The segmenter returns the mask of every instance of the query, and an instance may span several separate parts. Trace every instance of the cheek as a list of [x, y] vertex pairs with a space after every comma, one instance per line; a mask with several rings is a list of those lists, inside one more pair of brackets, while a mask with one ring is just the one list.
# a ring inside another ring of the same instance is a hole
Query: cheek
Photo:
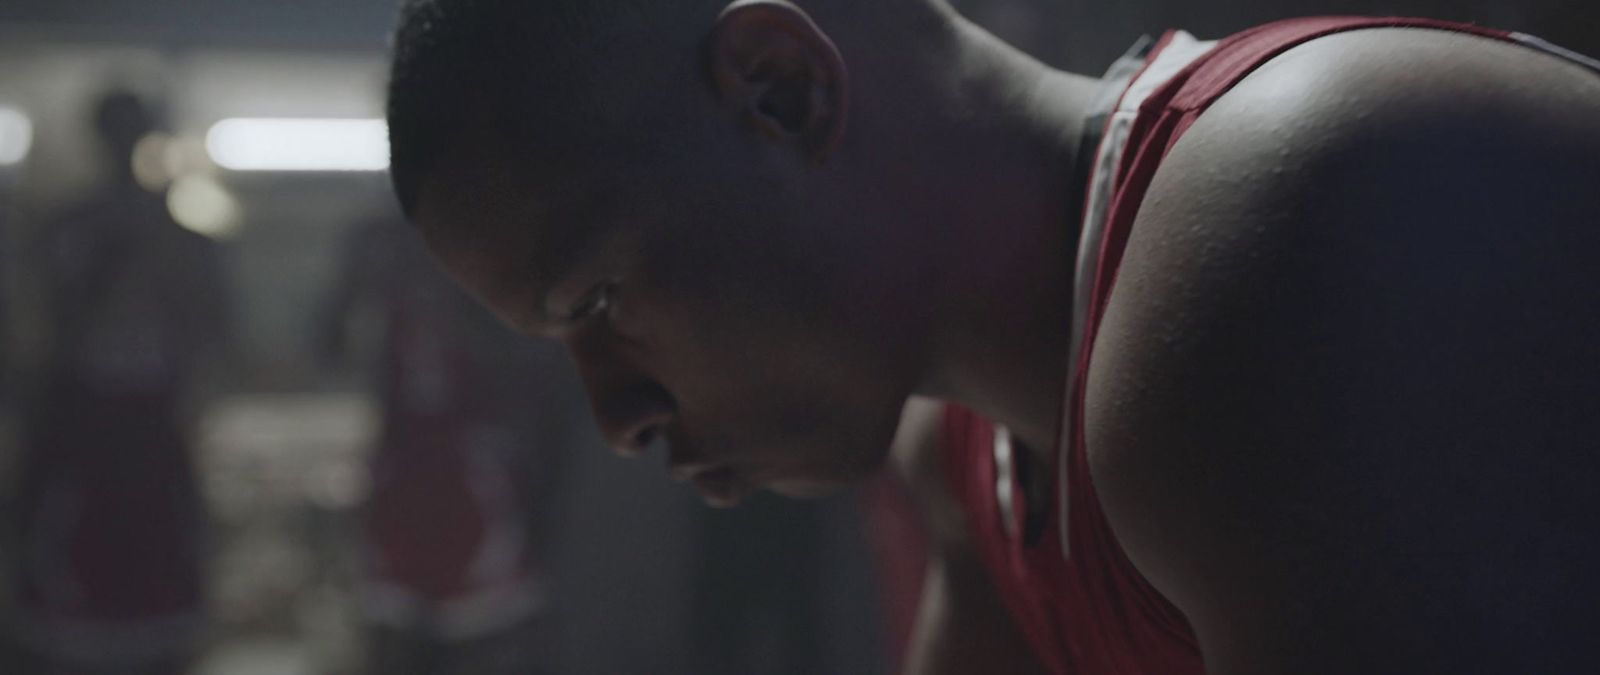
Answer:
[[701, 306], [702, 312], [732, 317], [754, 317], [779, 310], [789, 319], [821, 317], [842, 298], [836, 290], [844, 276], [836, 268], [839, 256], [831, 254], [814, 235], [817, 228], [787, 219], [793, 215], [755, 206], [731, 203], [698, 210], [688, 209], [683, 212], [697, 214], [693, 222], [660, 227], [646, 244], [640, 271], [652, 285], [666, 295]]
[[706, 340], [691, 348], [692, 357], [680, 361], [678, 375], [684, 379], [680, 404], [686, 414], [701, 418], [711, 432], [743, 436], [746, 443], [806, 446], [808, 454], [836, 452], [851, 455], [885, 449], [898, 417], [899, 408], [909, 390], [879, 363], [859, 361], [862, 351], [829, 334], [813, 332], [786, 322], [770, 324], [770, 330], [733, 331], [750, 337], [739, 341]]
[[830, 315], [827, 306], [818, 310], [785, 298], [784, 284], [771, 284], [772, 270], [746, 269], [744, 282], [732, 281], [746, 262], [708, 264], [701, 269], [654, 264], [618, 310], [619, 327], [635, 334], [655, 376], [675, 398], [684, 426], [694, 435], [754, 452], [808, 457], [817, 461], [871, 463], [886, 450], [910, 384], [880, 341], [864, 339]]

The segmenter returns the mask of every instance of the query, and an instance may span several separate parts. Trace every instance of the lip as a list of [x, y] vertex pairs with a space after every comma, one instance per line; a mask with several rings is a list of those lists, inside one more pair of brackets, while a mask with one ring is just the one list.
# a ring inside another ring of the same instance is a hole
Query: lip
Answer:
[[718, 469], [723, 465], [707, 463], [682, 461], [674, 458], [668, 461], [667, 470], [672, 479], [678, 482], [690, 482], [700, 475]]
[[736, 505], [745, 498], [749, 490], [737, 471], [728, 466], [717, 466], [693, 472], [688, 479], [709, 505], [721, 508], [728, 508]]
[[687, 444], [671, 442], [668, 446], [667, 469], [672, 479], [678, 482], [689, 483], [708, 505], [717, 508], [728, 508], [736, 505], [751, 495], [758, 486], [746, 472], [727, 462], [711, 459]]

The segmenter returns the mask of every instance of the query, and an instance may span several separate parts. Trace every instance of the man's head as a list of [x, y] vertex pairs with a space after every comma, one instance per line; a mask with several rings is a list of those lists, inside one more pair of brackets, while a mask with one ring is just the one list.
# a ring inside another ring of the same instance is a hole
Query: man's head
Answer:
[[757, 486], [792, 494], [822, 493], [877, 468], [886, 453], [904, 401], [924, 374], [932, 287], [940, 271], [940, 234], [921, 225], [934, 203], [919, 204], [919, 150], [935, 128], [933, 112], [914, 105], [929, 83], [902, 76], [904, 65], [948, 44], [952, 18], [937, 0], [811, 0], [804, 8], [779, 0], [541, 0], [420, 0], [407, 6], [397, 40], [389, 110], [396, 192], [449, 272], [509, 325], [565, 341], [582, 371], [597, 421], [615, 447], [637, 453], [664, 437], [675, 473], [694, 480], [714, 501], [730, 502]]
[[132, 158], [138, 142], [160, 126], [156, 114], [137, 94], [121, 89], [112, 89], [101, 95], [95, 104], [92, 122], [106, 159], [118, 180], [129, 182], [133, 180]]

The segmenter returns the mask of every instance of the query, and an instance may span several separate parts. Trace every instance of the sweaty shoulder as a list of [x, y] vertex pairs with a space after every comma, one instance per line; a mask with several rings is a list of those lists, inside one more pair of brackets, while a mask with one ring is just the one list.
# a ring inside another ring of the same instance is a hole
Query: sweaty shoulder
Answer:
[[[1479, 144], [1491, 136], [1522, 144], [1543, 140], [1600, 142], [1600, 72], [1520, 43], [1434, 29], [1380, 28], [1339, 33], [1302, 44], [1265, 63], [1213, 104], [1176, 146], [1158, 181], [1169, 191], [1184, 189], [1183, 170], [1199, 163], [1246, 173], [1264, 171], [1286, 177], [1274, 189], [1290, 188], [1293, 175], [1333, 181], [1339, 176], [1326, 172], [1291, 174], [1286, 163], [1330, 169], [1329, 162], [1363, 152], [1384, 154], [1409, 149], [1426, 154], [1461, 144]], [[1346, 165], [1356, 180], [1369, 181], [1368, 165]]]
[[1587, 632], [1600, 623], [1600, 577], [1591, 566], [1600, 543], [1600, 457], [1589, 451], [1600, 432], [1594, 413], [1600, 384], [1600, 270], [1592, 262], [1600, 241], [1600, 75], [1521, 45], [1431, 30], [1372, 29], [1317, 39], [1268, 62], [1216, 102], [1172, 147], [1143, 200], [1096, 340], [1085, 403], [1085, 435], [1095, 486], [1120, 541], [1142, 573], [1189, 616], [1215, 675], [1267, 672], [1579, 672], [1600, 656]]

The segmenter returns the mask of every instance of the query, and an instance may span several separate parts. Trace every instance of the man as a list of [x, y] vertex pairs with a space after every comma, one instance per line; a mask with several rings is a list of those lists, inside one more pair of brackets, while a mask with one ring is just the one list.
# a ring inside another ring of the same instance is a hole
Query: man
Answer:
[[99, 99], [94, 118], [109, 178], [96, 194], [47, 227], [30, 261], [47, 296], [51, 351], [28, 415], [19, 489], [20, 551], [17, 602], [20, 634], [39, 662], [26, 673], [159, 674], [180, 673], [199, 647], [204, 616], [203, 567], [205, 517], [190, 453], [191, 418], [206, 369], [226, 351], [223, 287], [215, 244], [173, 223], [161, 196], [147, 191], [136, 182], [131, 161], [136, 143], [158, 126], [154, 112], [137, 96], [116, 90]]
[[511, 326], [566, 342], [583, 373], [599, 423], [620, 452], [636, 454], [664, 440], [670, 470], [717, 503], [732, 504], [759, 487], [806, 497], [852, 482], [881, 464], [910, 394], [959, 403], [948, 412], [911, 411], [957, 480], [931, 481], [929, 502], [960, 517], [942, 543], [915, 668], [923, 672], [1194, 673], [1300, 673], [1500, 671], [1577, 672], [1600, 658], [1589, 636], [1600, 624], [1600, 496], [1599, 424], [1600, 226], [1600, 79], [1577, 58], [1520, 36], [1424, 21], [1325, 19], [1273, 24], [1213, 44], [1172, 33], [1099, 80], [1047, 70], [928, 0], [470, 3], [415, 2], [401, 20], [390, 105], [394, 181], [403, 204], [449, 272]]

